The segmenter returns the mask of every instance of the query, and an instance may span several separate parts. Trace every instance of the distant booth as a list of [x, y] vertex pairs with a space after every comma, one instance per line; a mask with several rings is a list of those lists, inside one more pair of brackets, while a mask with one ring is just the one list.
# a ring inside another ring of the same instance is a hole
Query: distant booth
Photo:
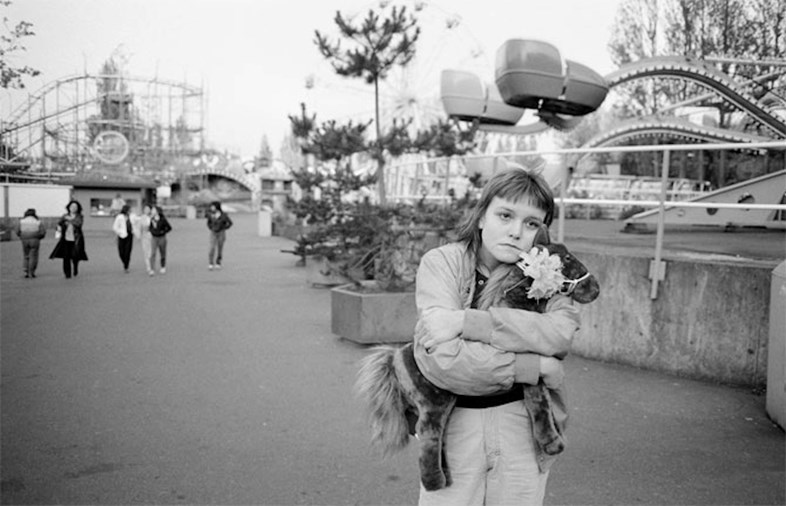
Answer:
[[80, 202], [82, 206], [85, 219], [85, 227], [90, 228], [90, 222], [105, 221], [111, 218], [110, 208], [113, 200], [118, 195], [125, 200], [126, 204], [138, 212], [142, 202], [156, 203], [156, 192], [157, 184], [152, 181], [136, 181], [105, 179], [97, 179], [81, 178], [77, 177], [60, 180], [59, 184], [72, 186], [72, 198]]

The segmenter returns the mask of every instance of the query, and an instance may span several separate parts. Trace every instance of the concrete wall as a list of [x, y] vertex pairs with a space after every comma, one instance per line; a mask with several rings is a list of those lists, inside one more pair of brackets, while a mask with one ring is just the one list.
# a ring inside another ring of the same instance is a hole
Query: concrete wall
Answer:
[[626, 364], [693, 378], [760, 387], [766, 384], [769, 306], [769, 290], [772, 267], [703, 262], [667, 258], [666, 278], [660, 285], [657, 299], [650, 300], [649, 257], [626, 256], [585, 252], [574, 247], [575, 252], [597, 277], [601, 286], [601, 296], [591, 304], [582, 307], [582, 328], [574, 341], [573, 352], [584, 357]]

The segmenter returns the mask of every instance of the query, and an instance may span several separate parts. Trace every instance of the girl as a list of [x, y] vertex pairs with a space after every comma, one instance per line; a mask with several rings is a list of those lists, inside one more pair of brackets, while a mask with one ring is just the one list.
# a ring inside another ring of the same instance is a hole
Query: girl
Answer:
[[[540, 379], [552, 390], [561, 386], [564, 375], [561, 363], [555, 356], [564, 356], [579, 325], [578, 311], [567, 297], [557, 296], [551, 299], [544, 314], [499, 307], [483, 311], [475, 309], [478, 298], [491, 272], [499, 265], [518, 262], [520, 252], [530, 250], [538, 230], [552, 223], [554, 204], [552, 193], [542, 177], [520, 169], [496, 173], [485, 186], [478, 204], [458, 231], [458, 241], [432, 250], [424, 255], [417, 274], [416, 300], [419, 317], [415, 334], [415, 358], [422, 373], [436, 385], [459, 396], [445, 433], [447, 463], [453, 478], [452, 486], [429, 493], [421, 486], [420, 505], [543, 504], [549, 464], [538, 452], [531, 431], [531, 423], [522, 399], [522, 390], [516, 383], [537, 384]], [[555, 413], [555, 418], [565, 419], [565, 413]], [[555, 404], [565, 406], [561, 398]]]
[[151, 222], [151, 204], [144, 203], [142, 209], [142, 213], [136, 221], [136, 227], [135, 234], [139, 237], [143, 253], [144, 261], [146, 270], [149, 276], [153, 276], [154, 273], [151, 262], [152, 248]]
[[152, 206], [151, 213], [150, 232], [152, 236], [152, 252], [150, 260], [151, 269], [155, 269], [156, 257], [157, 252], [160, 252], [160, 273], [165, 275], [166, 269], [167, 239], [166, 234], [170, 232], [172, 228], [165, 216], [160, 206]]
[[128, 273], [133, 244], [134, 230], [133, 222], [130, 213], [130, 205], [123, 205], [113, 224], [113, 230], [117, 237], [118, 253], [124, 268], [124, 272]]
[[50, 255], [50, 259], [59, 258], [63, 258], [63, 271], [66, 278], [70, 278], [78, 275], [78, 265], [80, 261], [87, 261], [83, 231], [82, 230], [83, 223], [82, 206], [77, 200], [71, 200], [66, 207], [67, 213], [62, 216], [57, 225], [57, 231], [56, 235], [59, 235], [59, 239], [54, 249]]
[[209, 260], [208, 270], [221, 269], [223, 248], [226, 237], [226, 230], [230, 228], [233, 224], [229, 216], [222, 210], [220, 201], [213, 201], [210, 205], [207, 215], [207, 226], [210, 231]]

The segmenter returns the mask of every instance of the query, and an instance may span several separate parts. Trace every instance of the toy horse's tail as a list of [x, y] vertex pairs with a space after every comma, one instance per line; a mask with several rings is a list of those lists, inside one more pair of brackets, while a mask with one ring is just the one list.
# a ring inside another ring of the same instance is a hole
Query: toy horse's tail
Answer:
[[363, 359], [357, 377], [355, 388], [357, 393], [365, 403], [368, 417], [372, 430], [372, 443], [382, 448], [384, 454], [389, 455], [404, 448], [409, 441], [410, 432], [406, 414], [409, 405], [405, 397], [395, 373], [394, 362], [394, 357], [401, 349], [388, 346], [382, 346], [376, 348], [371, 354]]

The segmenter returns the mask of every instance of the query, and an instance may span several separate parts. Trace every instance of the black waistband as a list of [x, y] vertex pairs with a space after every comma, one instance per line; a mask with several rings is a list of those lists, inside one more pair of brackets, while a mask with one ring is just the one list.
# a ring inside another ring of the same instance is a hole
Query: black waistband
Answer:
[[457, 396], [456, 407], [476, 409], [481, 409], [499, 406], [513, 402], [519, 401], [523, 399], [523, 390], [519, 384], [510, 391], [502, 394], [486, 396]]

